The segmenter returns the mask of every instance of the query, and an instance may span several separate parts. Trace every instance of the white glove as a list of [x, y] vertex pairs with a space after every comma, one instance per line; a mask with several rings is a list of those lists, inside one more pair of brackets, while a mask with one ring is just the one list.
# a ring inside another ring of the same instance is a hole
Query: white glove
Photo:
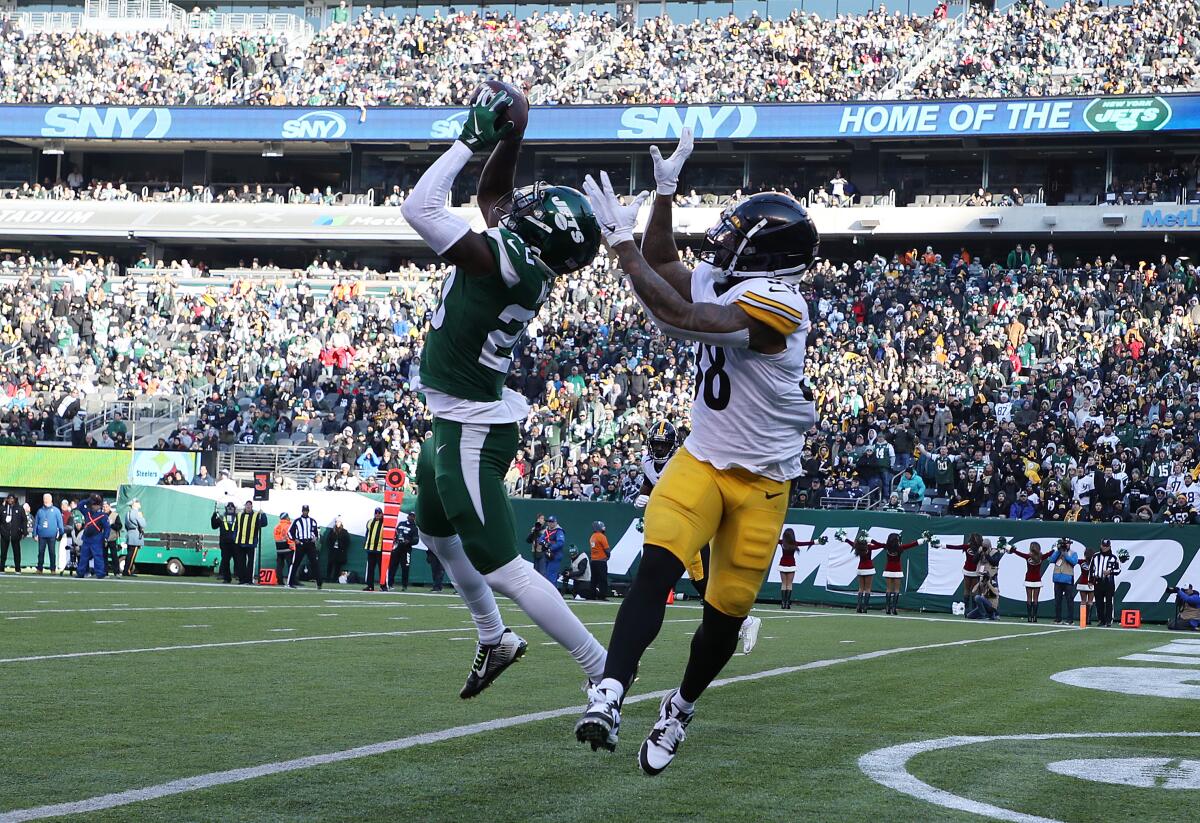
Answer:
[[633, 240], [633, 231], [641, 207], [649, 196], [648, 192], [643, 191], [628, 205], [622, 205], [612, 186], [607, 173], [601, 171], [601, 186], [589, 174], [585, 179], [583, 189], [591, 204], [605, 240], [611, 248], [620, 243]]
[[652, 145], [649, 150], [653, 161], [653, 167], [657, 193], [661, 195], [673, 195], [677, 189], [679, 177], [683, 166], [694, 149], [692, 128], [684, 128], [675, 151], [669, 158], [664, 160], [659, 149], [656, 145]]
[[649, 495], [639, 494], [636, 498], [634, 502], [635, 507], [640, 509], [646, 507], [648, 503], [649, 499]]

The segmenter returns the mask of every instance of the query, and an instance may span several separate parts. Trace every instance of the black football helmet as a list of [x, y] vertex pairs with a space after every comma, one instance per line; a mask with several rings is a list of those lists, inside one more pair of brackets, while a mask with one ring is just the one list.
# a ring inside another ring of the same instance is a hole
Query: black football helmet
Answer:
[[666, 460], [673, 454], [677, 446], [677, 430], [668, 420], [658, 420], [651, 428], [649, 435], [649, 450], [652, 457], [657, 460]]
[[718, 224], [708, 231], [700, 252], [700, 259], [733, 277], [781, 277], [801, 273], [817, 259], [820, 239], [816, 226], [806, 209], [791, 196], [776, 192], [765, 192], [750, 197], [724, 211]]

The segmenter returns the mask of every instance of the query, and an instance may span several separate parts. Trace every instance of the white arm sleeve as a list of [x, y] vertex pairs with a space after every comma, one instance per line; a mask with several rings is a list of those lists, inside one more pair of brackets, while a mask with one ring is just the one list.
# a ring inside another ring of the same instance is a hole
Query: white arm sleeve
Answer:
[[461, 142], [457, 141], [427, 169], [401, 207], [401, 212], [405, 219], [437, 254], [442, 255], [471, 229], [467, 222], [448, 211], [447, 204], [450, 190], [455, 180], [472, 156], [472, 150]]

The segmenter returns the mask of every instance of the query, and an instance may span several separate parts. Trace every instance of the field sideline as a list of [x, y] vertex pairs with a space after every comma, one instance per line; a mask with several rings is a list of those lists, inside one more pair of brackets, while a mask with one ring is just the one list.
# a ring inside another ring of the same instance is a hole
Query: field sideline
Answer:
[[[381, 595], [340, 586], [293, 591], [147, 579], [98, 582], [11, 574], [0, 579], [0, 722], [6, 755], [0, 789], [0, 821], [39, 819], [102, 820], [504, 820], [978, 820], [1121, 821], [1190, 819], [1200, 787], [1200, 725], [1194, 701], [1067, 685], [1050, 676], [1075, 667], [1173, 667], [1200, 683], [1200, 653], [1190, 660], [1189, 636], [1157, 630], [1089, 630], [1012, 621], [978, 623], [942, 616], [864, 617], [845, 610], [764, 608], [760, 645], [750, 656], [735, 656], [718, 687], [705, 695], [676, 763], [658, 779], [640, 776], [633, 757], [657, 710], [658, 694], [676, 685], [700, 611], [692, 601], [672, 606], [624, 714], [621, 747], [611, 756], [576, 745], [570, 729], [582, 705], [582, 676], [570, 659], [504, 600], [505, 617], [530, 641], [530, 654], [480, 697], [467, 703], [456, 698], [474, 649], [474, 629], [456, 597], [424, 593]], [[1099, 758], [1108, 772], [1113, 758], [1155, 758], [1166, 766], [1144, 785], [1112, 785], [1063, 773], [1062, 763]], [[617, 604], [575, 603], [576, 611], [606, 643]], [[965, 735], [987, 740], [925, 743]]]

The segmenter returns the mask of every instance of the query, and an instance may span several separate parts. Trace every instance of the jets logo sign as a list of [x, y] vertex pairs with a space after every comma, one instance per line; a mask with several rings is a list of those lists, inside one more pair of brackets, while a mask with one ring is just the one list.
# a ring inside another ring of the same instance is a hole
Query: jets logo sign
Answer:
[[1098, 132], [1119, 132], [1152, 131], [1162, 129], [1171, 119], [1173, 113], [1170, 104], [1162, 97], [1133, 97], [1129, 98], [1098, 98], [1089, 103], [1083, 113], [1084, 123], [1092, 130]]

